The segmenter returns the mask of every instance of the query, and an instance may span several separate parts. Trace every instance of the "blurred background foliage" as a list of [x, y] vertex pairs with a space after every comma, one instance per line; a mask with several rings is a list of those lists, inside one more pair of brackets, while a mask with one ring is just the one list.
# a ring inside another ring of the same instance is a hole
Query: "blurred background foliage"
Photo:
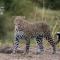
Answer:
[[36, 3], [41, 7], [43, 7], [44, 4], [45, 8], [54, 9], [52, 10], [60, 9], [60, 0], [34, 0], [32, 1]]
[[[52, 32], [52, 33], [53, 38], [57, 31], [60, 31], [60, 0], [0, 0], [0, 13], [2, 12], [4, 13], [2, 15], [0, 14], [0, 38], [4, 43], [4, 39], [8, 41], [8, 40], [11, 41], [13, 40], [14, 36], [13, 37], [14, 29], [14, 18], [11, 16], [18, 16], [16, 15], [21, 16], [25, 16], [27, 20], [32, 22], [37, 21], [43, 21], [48, 23], [52, 29], [51, 28]], [[1, 7], [3, 7], [4, 11], [1, 10]]]

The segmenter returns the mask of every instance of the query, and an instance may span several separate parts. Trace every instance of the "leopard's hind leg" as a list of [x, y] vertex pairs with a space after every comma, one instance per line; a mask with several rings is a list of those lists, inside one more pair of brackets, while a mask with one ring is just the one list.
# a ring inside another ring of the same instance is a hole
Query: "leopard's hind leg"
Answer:
[[53, 49], [53, 54], [56, 53], [56, 45], [53, 39], [52, 38], [51, 34], [50, 33], [46, 33], [45, 38], [47, 39], [45, 40], [49, 40], [48, 41], [52, 47]]

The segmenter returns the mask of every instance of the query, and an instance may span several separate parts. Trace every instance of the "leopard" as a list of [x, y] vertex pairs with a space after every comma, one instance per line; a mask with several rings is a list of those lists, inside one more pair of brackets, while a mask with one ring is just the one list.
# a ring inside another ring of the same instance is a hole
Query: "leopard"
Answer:
[[14, 32], [14, 39], [13, 52], [15, 53], [17, 49], [19, 46], [19, 41], [20, 39], [24, 39], [26, 42], [26, 47], [25, 52], [28, 53], [29, 53], [30, 41], [31, 40], [33, 39], [31, 38], [35, 38], [38, 46], [39, 52], [36, 53], [40, 53], [44, 51], [43, 41], [44, 37], [46, 41], [47, 40], [51, 46], [53, 50], [52, 54], [53, 52], [53, 54], [56, 53], [56, 42], [53, 40], [51, 32], [51, 28], [50, 27], [47, 23], [43, 22], [30, 22], [24, 19], [26, 18], [22, 16], [15, 16], [14, 21], [14, 27], [15, 25]]

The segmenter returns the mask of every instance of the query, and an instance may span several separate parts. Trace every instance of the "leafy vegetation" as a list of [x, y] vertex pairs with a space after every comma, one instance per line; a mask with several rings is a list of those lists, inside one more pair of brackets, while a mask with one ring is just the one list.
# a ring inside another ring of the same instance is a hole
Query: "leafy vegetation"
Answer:
[[60, 9], [60, 0], [34, 0], [32, 1], [38, 4], [38, 5], [42, 7], [45, 6], [45, 8], [47, 8], [55, 10]]

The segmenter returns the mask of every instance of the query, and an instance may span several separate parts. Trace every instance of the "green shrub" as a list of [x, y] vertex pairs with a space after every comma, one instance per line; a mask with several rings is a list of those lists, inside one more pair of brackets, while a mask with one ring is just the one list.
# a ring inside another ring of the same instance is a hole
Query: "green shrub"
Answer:
[[28, 15], [33, 9], [33, 5], [31, 1], [29, 0], [4, 0], [5, 11], [8, 12], [9, 12], [13, 15]]
[[5, 16], [0, 16], [0, 38], [4, 38], [6, 35], [7, 30], [6, 29], [6, 20]]
[[39, 4], [39, 6], [43, 7], [43, 4], [45, 8], [56, 9], [60, 9], [60, 0], [32, 0], [35, 2], [38, 4]]

